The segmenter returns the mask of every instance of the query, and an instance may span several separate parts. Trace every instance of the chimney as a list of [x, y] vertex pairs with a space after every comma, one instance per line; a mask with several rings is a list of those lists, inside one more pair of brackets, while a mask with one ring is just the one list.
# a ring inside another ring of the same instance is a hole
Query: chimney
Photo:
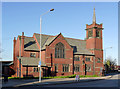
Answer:
[[25, 56], [24, 55], [24, 32], [22, 32], [21, 41], [21, 57]]
[[15, 48], [16, 42], [16, 38], [14, 36], [13, 45], [13, 62], [15, 59]]

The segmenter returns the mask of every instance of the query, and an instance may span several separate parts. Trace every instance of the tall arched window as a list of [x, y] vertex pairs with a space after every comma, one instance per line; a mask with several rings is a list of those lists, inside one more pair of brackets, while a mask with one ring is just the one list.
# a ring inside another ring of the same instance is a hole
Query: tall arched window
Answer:
[[100, 31], [98, 30], [96, 30], [96, 37], [100, 37]]
[[64, 46], [60, 41], [57, 45], [56, 43], [55, 50], [55, 58], [64, 58], [65, 56], [64, 50]]

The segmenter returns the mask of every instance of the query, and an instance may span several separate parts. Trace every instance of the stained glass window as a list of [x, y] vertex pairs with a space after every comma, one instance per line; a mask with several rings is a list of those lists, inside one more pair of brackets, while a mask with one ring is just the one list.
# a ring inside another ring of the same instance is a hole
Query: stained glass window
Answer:
[[60, 41], [57, 45], [56, 43], [55, 50], [55, 58], [64, 58], [65, 56], [64, 50], [64, 46]]

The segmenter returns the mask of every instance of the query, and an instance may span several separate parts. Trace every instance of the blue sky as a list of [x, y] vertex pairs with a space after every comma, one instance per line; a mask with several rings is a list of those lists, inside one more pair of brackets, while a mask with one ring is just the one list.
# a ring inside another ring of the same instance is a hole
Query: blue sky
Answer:
[[33, 33], [40, 33], [40, 23], [39, 19], [40, 15], [52, 8], [56, 9], [54, 11], [47, 14], [42, 17], [42, 33], [45, 34], [52, 35], [56, 35], [60, 33], [61, 32], [62, 33], [64, 37], [68, 37], [72, 38], [83, 39], [86, 37], [86, 31], [85, 33], [86, 24], [91, 24], [92, 22], [93, 13], [93, 9], [95, 6], [96, 16], [96, 21], [98, 24], [103, 23], [103, 29], [104, 27], [103, 34], [103, 49], [107, 48], [112, 46], [114, 48], [110, 49], [107, 49], [106, 54], [107, 57], [111, 57], [118, 60], [118, 3], [116, 2], [69, 2], [22, 2], [17, 3], [9, 2], [6, 2], [2, 3], [2, 48], [3, 50], [2, 55], [2, 59], [5, 60], [13, 60], [13, 38], [16, 37], [24, 32], [26, 36], [33, 36]]

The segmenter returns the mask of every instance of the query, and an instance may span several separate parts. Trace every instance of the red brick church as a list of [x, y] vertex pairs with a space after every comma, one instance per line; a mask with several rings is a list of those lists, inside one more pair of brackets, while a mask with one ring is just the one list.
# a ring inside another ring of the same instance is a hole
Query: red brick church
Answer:
[[[51, 35], [47, 35], [41, 34], [42, 39], [41, 42], [41, 55], [42, 59], [41, 66], [41, 75], [44, 76], [65, 76], [74, 74], [85, 75], [101, 75], [102, 73], [101, 71], [103, 67], [103, 52], [102, 33], [103, 27], [102, 29], [102, 24], [98, 24], [96, 23], [95, 8], [94, 10], [93, 17], [93, 21], [91, 25], [86, 24], [86, 38], [85, 40], [70, 38], [64, 37], [61, 33], [55, 36]], [[14, 41], [13, 54], [13, 65], [12, 65], [15, 72], [14, 77], [18, 77], [29, 76], [38, 77], [39, 75], [39, 70], [38, 65], [40, 58], [39, 59], [40, 51], [40, 34], [34, 33], [32, 37], [28, 37], [24, 35], [24, 32], [22, 32], [22, 35], [17, 37], [17, 39], [14, 37], [13, 43]]]

